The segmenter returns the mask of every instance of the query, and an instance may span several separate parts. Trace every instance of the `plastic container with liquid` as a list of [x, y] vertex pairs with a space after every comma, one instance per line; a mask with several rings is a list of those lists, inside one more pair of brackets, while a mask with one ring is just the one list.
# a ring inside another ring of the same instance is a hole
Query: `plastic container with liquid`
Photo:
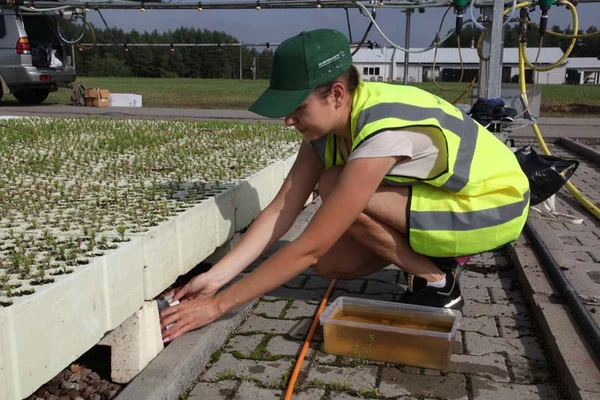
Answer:
[[453, 338], [459, 326], [461, 315], [460, 311], [391, 302], [349, 297], [339, 297], [325, 309], [320, 318], [324, 333], [324, 349], [326, 353], [353, 357], [359, 359], [388, 362], [437, 369], [446, 369], [449, 365]]

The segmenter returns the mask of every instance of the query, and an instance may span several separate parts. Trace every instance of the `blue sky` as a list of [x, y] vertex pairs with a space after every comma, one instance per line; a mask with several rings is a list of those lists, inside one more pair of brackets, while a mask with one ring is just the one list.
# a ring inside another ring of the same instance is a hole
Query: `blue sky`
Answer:
[[[337, 29], [348, 35], [346, 16], [344, 10], [332, 9], [264, 10], [259, 11], [253, 10], [206, 10], [200, 13], [194, 10], [147, 10], [143, 13], [137, 10], [106, 10], [102, 12], [110, 27], [117, 27], [127, 31], [133, 29], [144, 31], [174, 29], [181, 26], [223, 31], [246, 43], [269, 42], [279, 42], [304, 30], [327, 27]], [[430, 45], [434, 37], [445, 9], [437, 8], [428, 8], [424, 14], [413, 13], [411, 24], [411, 47], [422, 47]], [[405, 15], [400, 9], [378, 9], [377, 20], [385, 34], [400, 45], [404, 45]], [[593, 25], [600, 27], [597, 19], [600, 14], [600, 3], [577, 5], [580, 29], [586, 29]], [[558, 25], [564, 28], [572, 24], [571, 15], [565, 7], [554, 7], [550, 10], [548, 26]], [[369, 22], [368, 18], [361, 16], [357, 9], [350, 10], [352, 31], [352, 38], [356, 41], [360, 39]], [[445, 33], [454, 26], [454, 14], [449, 13], [441, 33]], [[104, 26], [96, 11], [91, 11], [88, 19], [97, 26]], [[373, 27], [368, 38], [381, 43], [385, 42]], [[539, 21], [539, 13], [531, 13], [532, 21]], [[469, 14], [465, 13], [465, 21]]]

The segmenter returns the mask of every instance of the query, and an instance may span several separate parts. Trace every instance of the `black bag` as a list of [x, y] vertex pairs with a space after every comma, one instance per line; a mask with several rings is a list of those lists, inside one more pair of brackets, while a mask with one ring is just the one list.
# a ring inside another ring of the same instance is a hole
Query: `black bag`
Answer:
[[49, 68], [51, 63], [51, 59], [52, 47], [47, 44], [40, 44], [33, 47], [31, 51], [32, 63], [36, 68], [41, 69], [45, 69]]
[[539, 154], [529, 145], [517, 150], [515, 154], [522, 169], [529, 180], [530, 190], [530, 205], [535, 205], [540, 203], [547, 199], [560, 190], [561, 187], [568, 181], [579, 165], [579, 161], [575, 160], [567, 160], [552, 156]]

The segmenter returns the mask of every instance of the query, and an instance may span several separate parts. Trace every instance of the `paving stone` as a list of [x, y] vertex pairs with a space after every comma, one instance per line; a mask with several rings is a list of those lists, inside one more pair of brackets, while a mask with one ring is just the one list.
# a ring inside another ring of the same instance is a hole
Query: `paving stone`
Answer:
[[322, 278], [318, 276], [311, 276], [305, 284], [303, 289], [305, 290], [322, 289], [326, 289], [328, 288], [330, 284], [330, 280], [328, 279]]
[[297, 299], [309, 301], [321, 301], [326, 292], [327, 287], [319, 289], [306, 290], [306, 287], [302, 289], [294, 289], [281, 286], [269, 292], [265, 295], [265, 299]]
[[401, 296], [402, 291], [404, 290], [399, 288], [397, 295], [393, 293], [368, 294], [364, 293], [351, 293], [334, 289], [330, 297], [330, 304], [339, 297], [349, 297], [365, 299], [369, 299], [381, 301], [389, 301], [389, 302], [397, 300]]
[[462, 332], [460, 330], [456, 331], [456, 332], [451, 345], [451, 349], [452, 353], [457, 354], [463, 354], [464, 352], [463, 340], [463, 336]]
[[[271, 355], [277, 355], [296, 356], [299, 352], [304, 342], [297, 340], [293, 340], [280, 336], [274, 336], [269, 342], [265, 350]], [[315, 351], [314, 349], [320, 346], [318, 343], [311, 343], [307, 356], [308, 357]]]
[[514, 376], [513, 383], [533, 384], [542, 381], [546, 381], [552, 378], [552, 372], [551, 372], [547, 362], [541, 361], [531, 360], [519, 355], [508, 354], [507, 356]]
[[361, 293], [362, 289], [364, 285], [364, 279], [354, 279], [350, 280], [338, 280], [335, 286], [336, 290], [345, 291], [351, 293]]
[[263, 314], [268, 317], [278, 318], [283, 310], [287, 304], [287, 300], [283, 300], [281, 301], [277, 301], [273, 302], [269, 301], [261, 301], [258, 305], [253, 311], [253, 314], [258, 315]]
[[401, 274], [399, 268], [392, 266], [391, 268], [387, 268], [376, 272], [372, 274], [365, 276], [364, 279], [369, 280], [375, 280], [383, 282], [392, 283], [397, 283]]
[[299, 300], [295, 300], [292, 304], [284, 316], [286, 318], [297, 318], [301, 317], [306, 318], [312, 318], [314, 315], [318, 307], [318, 304], [312, 304], [305, 301]]
[[270, 361], [261, 361], [242, 359], [238, 360], [230, 354], [224, 353], [221, 357], [213, 366], [200, 376], [200, 380], [205, 382], [209, 381], [213, 382], [221, 380], [225, 374], [225, 376], [233, 375], [237, 378], [245, 378], [259, 381], [266, 385], [270, 385], [281, 382], [285, 372], [288, 372], [292, 362], [286, 360]]
[[[301, 320], [291, 320], [295, 323], [292, 327], [287, 334], [288, 338], [304, 341], [309, 331], [312, 324], [312, 318], [306, 318]], [[322, 328], [318, 327], [315, 332], [313, 336], [312, 341], [317, 342], [323, 342], [323, 337]]]
[[[330, 400], [355, 400], [364, 399], [364, 397], [356, 397], [349, 394], [340, 392], [332, 391], [330, 394]], [[403, 396], [399, 397], [394, 397], [395, 400], [419, 400], [415, 397], [406, 396]]]
[[529, 318], [529, 313], [526, 305], [523, 303], [495, 304], [488, 304], [471, 302], [465, 304], [462, 311], [464, 316], [473, 318], [483, 316], [488, 316], [505, 317], [507, 316], [515, 318], [519, 317], [524, 318]]
[[510, 380], [505, 357], [499, 354], [491, 354], [478, 356], [453, 354], [451, 357], [451, 363], [449, 369], [452, 372], [469, 374], [480, 375], [497, 382], [509, 382]]
[[465, 332], [465, 343], [468, 355], [481, 355], [495, 353], [504, 353], [518, 355], [525, 355], [528, 359], [545, 361], [545, 357], [536, 337], [523, 337], [518, 339], [489, 337], [473, 332]]
[[479, 287], [463, 288], [461, 280], [461, 293], [464, 299], [465, 299], [465, 303], [469, 302], [474, 301], [481, 303], [491, 303], [491, 300], [488, 288], [486, 287]]
[[558, 238], [560, 242], [566, 245], [575, 245], [577, 246], [581, 244], [581, 242], [577, 240], [577, 237], [573, 235], [558, 235]]
[[499, 322], [500, 326], [501, 336], [507, 338], [518, 338], [524, 336], [535, 336], [531, 322], [529, 320], [521, 319], [520, 318], [516, 319], [508, 317], [498, 317]]
[[600, 250], [591, 250], [593, 251], [589, 251], [590, 256], [596, 263], [600, 263]]
[[544, 384], [530, 385], [526, 385], [496, 382], [478, 377], [472, 377], [472, 383], [473, 399], [480, 399], [509, 400], [557, 400], [561, 399], [555, 388], [549, 385]]
[[442, 376], [432, 376], [409, 374], [403, 372], [395, 368], [383, 368], [379, 392], [384, 397], [400, 396], [407, 395], [431, 397], [458, 400], [468, 400], [465, 377], [463, 375], [450, 373]]
[[440, 376], [442, 375], [442, 371], [440, 370], [425, 368], [422, 369], [422, 373], [423, 375], [434, 376]]
[[369, 280], [365, 289], [364, 294], [375, 294], [396, 293], [400, 293], [404, 292], [404, 289], [401, 289], [399, 285], [395, 283], [389, 283]]
[[506, 290], [503, 288], [488, 288], [491, 295], [492, 302], [497, 304], [520, 303], [525, 303], [521, 293], [521, 290]]
[[363, 366], [358, 368], [334, 367], [321, 365], [311, 366], [306, 379], [306, 383], [313, 385], [323, 384], [334, 385], [337, 387], [359, 391], [371, 391], [375, 389], [378, 368], [373, 366]]
[[298, 275], [283, 285], [286, 287], [293, 288], [297, 289], [303, 287], [305, 281], [308, 280], [307, 276], [303, 275]]
[[236, 351], [240, 353], [245, 356], [250, 356], [251, 354], [262, 340], [265, 335], [259, 334], [254, 335], [237, 335], [230, 339], [225, 347], [225, 351], [230, 352]]
[[238, 330], [238, 333], [253, 332], [259, 332], [277, 334], [286, 334], [292, 330], [299, 321], [276, 319], [271, 319], [265, 318], [255, 315], [251, 315], [241, 326]]
[[318, 349], [315, 355], [315, 361], [319, 364], [333, 364], [337, 363], [337, 355], [329, 354], [324, 352]]
[[233, 398], [235, 400], [262, 399], [260, 400], [280, 400], [284, 391], [280, 390], [267, 389], [259, 387], [257, 384], [250, 382], [242, 382], [236, 394]]
[[421, 373], [421, 368], [419, 367], [406, 365], [402, 365], [399, 369], [400, 370], [404, 373], [407, 374], [411, 374], [420, 375]]
[[188, 399], [191, 400], [220, 399], [230, 399], [235, 392], [238, 385], [238, 381], [222, 381], [217, 383], [207, 382], [201, 382], [197, 384], [190, 393]]
[[490, 316], [481, 316], [472, 318], [470, 317], [463, 317], [460, 322], [460, 327], [458, 328], [462, 331], [477, 332], [487, 336], [500, 336], [497, 328], [495, 319]]
[[467, 266], [471, 264], [485, 264], [499, 266], [506, 266], [510, 264], [509, 260], [505, 256], [502, 252], [495, 252], [487, 252], [476, 255], [470, 258], [468, 262], [467, 261]]
[[466, 271], [461, 274], [460, 279], [461, 289], [465, 290], [472, 288], [511, 288], [514, 284], [513, 279], [506, 277], [499, 277], [491, 274], [485, 277], [481, 274], [473, 275], [470, 271]]
[[296, 393], [291, 397], [295, 400], [317, 400], [321, 398], [321, 397], [325, 395], [325, 391], [326, 390], [322, 389], [311, 388], [301, 392]]
[[570, 253], [572, 258], [573, 258], [578, 261], [588, 263], [592, 263], [595, 261], [594, 260], [588, 252], [584, 251], [571, 251]]

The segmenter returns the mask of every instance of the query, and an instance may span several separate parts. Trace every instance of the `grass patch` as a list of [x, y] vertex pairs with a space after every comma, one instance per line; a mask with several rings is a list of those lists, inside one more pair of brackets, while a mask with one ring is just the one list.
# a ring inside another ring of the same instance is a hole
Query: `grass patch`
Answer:
[[[82, 77], [78, 80], [87, 88], [96, 87], [105, 88], [114, 93], [135, 93], [143, 96], [143, 106], [149, 108], [188, 108], [211, 109], [245, 109], [268, 87], [268, 80], [199, 79], [183, 78], [111, 78]], [[600, 96], [598, 96], [598, 85], [538, 85], [542, 91], [541, 117], [600, 117]], [[469, 87], [468, 83], [443, 82], [439, 85], [450, 90], [442, 90], [432, 83], [418, 83], [414, 85], [437, 95], [449, 101], [454, 101]], [[52, 93], [43, 104], [70, 104], [71, 90], [61, 88], [58, 92]], [[15, 105], [19, 104], [11, 94], [2, 98], [2, 104]], [[470, 90], [459, 102], [470, 103]], [[504, 86], [519, 86], [513, 84]]]

